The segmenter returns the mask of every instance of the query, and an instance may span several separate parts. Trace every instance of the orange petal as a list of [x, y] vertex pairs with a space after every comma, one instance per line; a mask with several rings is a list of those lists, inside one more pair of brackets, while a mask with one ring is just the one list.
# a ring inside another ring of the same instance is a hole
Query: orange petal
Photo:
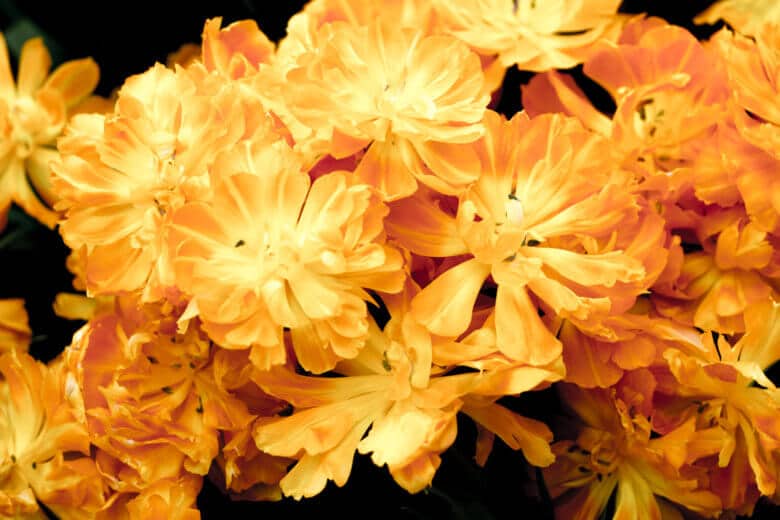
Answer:
[[442, 210], [438, 201], [424, 195], [422, 190], [415, 195], [390, 204], [391, 211], [386, 220], [386, 228], [389, 234], [405, 247], [415, 254], [433, 257], [442, 257], [455, 256], [467, 253], [468, 248], [459, 235], [455, 218]]
[[503, 284], [498, 287], [496, 303], [496, 326], [497, 346], [502, 353], [515, 360], [537, 366], [548, 364], [562, 354], [562, 345], [546, 327], [539, 316], [536, 306], [532, 303], [525, 288]]
[[84, 59], [68, 61], [56, 68], [46, 82], [44, 88], [55, 90], [60, 93], [67, 107], [72, 108], [91, 94], [97, 85], [99, 80], [99, 68], [92, 58], [85, 58]]
[[549, 428], [542, 422], [520, 416], [504, 407], [495, 403], [485, 406], [480, 406], [467, 400], [462, 411], [468, 415], [483, 427], [496, 434], [511, 448], [515, 450], [521, 450], [527, 461], [536, 466], [545, 467], [555, 462], [555, 458], [550, 447], [553, 435]]
[[375, 188], [381, 193], [384, 200], [391, 201], [412, 195], [417, 190], [417, 182], [412, 172], [404, 159], [404, 154], [415, 153], [410, 147], [408, 141], [400, 138], [396, 141], [374, 141], [356, 168], [354, 174], [356, 179]]
[[13, 75], [11, 70], [7, 46], [5, 38], [3, 34], [0, 34], [0, 97], [9, 102], [15, 97], [16, 89]]
[[411, 312], [416, 321], [423, 325], [434, 334], [445, 336], [456, 336], [464, 332], [470, 323], [474, 305], [482, 285], [490, 271], [490, 266], [471, 259], [448, 270], [439, 276], [413, 299], [411, 306]]
[[26, 41], [23, 46], [21, 52], [18, 77], [18, 92], [23, 95], [32, 96], [44, 82], [47, 76], [51, 66], [51, 58], [42, 38], [38, 37]]

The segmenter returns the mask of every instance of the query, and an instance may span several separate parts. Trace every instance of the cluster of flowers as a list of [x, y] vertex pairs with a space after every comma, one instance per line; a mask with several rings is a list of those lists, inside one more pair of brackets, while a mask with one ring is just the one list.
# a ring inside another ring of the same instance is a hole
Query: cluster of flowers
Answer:
[[[72, 252], [68, 265], [82, 294], [60, 294], [54, 306], [62, 316], [88, 320], [58, 358], [46, 366], [25, 353], [30, 336], [22, 300], [0, 302], [0, 515], [36, 515], [39, 501], [63, 518], [198, 518], [195, 501], [205, 476], [239, 499], [266, 500], [317, 496], [329, 482], [345, 485], [356, 453], [367, 454], [409, 493], [426, 489], [457, 432], [458, 413], [477, 424], [476, 461], [485, 464], [496, 436], [540, 468], [561, 518], [596, 519], [614, 495], [615, 518], [681, 518], [681, 509], [716, 518], [725, 509], [749, 515], [760, 496], [780, 500], [780, 393], [764, 371], [780, 358], [780, 29], [770, 16], [744, 16], [746, 2], [719, 2], [700, 18], [731, 23], [705, 43], [660, 19], [618, 14], [619, 0], [381, 0], [314, 0], [289, 21], [288, 34], [276, 47], [248, 20], [222, 27], [219, 19], [206, 21], [201, 47], [184, 47], [171, 61], [128, 79], [111, 101], [90, 97], [99, 73], [90, 59], [66, 63], [47, 78], [50, 60], [39, 39], [25, 44], [15, 86], [3, 44], [0, 63], [0, 214], [13, 202], [60, 233]], [[497, 400], [554, 385], [571, 417], [553, 432], [544, 422], [519, 415]], [[523, 111], [508, 119], [492, 109], [508, 66], [538, 73], [522, 89]], [[614, 114], [599, 112], [564, 69], [578, 65], [614, 98]], [[377, 323], [379, 305], [390, 317]]]

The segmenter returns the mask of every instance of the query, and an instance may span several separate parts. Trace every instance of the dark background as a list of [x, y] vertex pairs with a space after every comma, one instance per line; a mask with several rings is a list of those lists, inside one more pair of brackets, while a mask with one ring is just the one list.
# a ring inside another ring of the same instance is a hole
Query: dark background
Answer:
[[[385, 469], [376, 468], [367, 457], [356, 457], [349, 483], [342, 490], [330, 484], [320, 496], [300, 502], [287, 500], [277, 503], [229, 502], [212, 483], [206, 483], [197, 503], [204, 519], [319, 515], [346, 518], [452, 519], [553, 518], [543, 490], [536, 485], [537, 473], [524, 462], [523, 457], [498, 441], [485, 469], [479, 469], [472, 460], [476, 429], [465, 419], [459, 421], [459, 435], [455, 446], [443, 455], [443, 462], [430, 490], [410, 496], [394, 483]], [[285, 0], [274, 3], [248, 0], [234, 0], [192, 5], [175, 2], [129, 2], [125, 3], [55, 2], [40, 0], [0, 0], [0, 28], [8, 38], [11, 55], [18, 56], [19, 44], [29, 37], [43, 35], [56, 63], [91, 55], [101, 67], [101, 79], [97, 93], [107, 95], [129, 75], [142, 72], [187, 42], [199, 43], [204, 19], [221, 15], [226, 23], [252, 17], [273, 41], [283, 37], [287, 19], [305, 4], [300, 0]], [[48, 231], [14, 208], [6, 231], [0, 237], [0, 297], [25, 297], [34, 335], [30, 353], [46, 361], [58, 354], [80, 324], [57, 319], [50, 309], [55, 293], [70, 290], [70, 277], [63, 267], [67, 250], [55, 232]], [[672, 3], [648, 0], [626, 0], [621, 9], [625, 12], [648, 12], [690, 29], [700, 38], [707, 37], [715, 28], [692, 26], [692, 17], [713, 2], [702, 0], [691, 0]], [[505, 400], [505, 404], [531, 417], [546, 418], [557, 407], [553, 392], [547, 391]], [[508, 116], [520, 109], [518, 87], [532, 75], [510, 70], [498, 108]], [[575, 69], [574, 75], [601, 108], [609, 109], [610, 100]], [[780, 508], [762, 503], [753, 518], [780, 518]]]

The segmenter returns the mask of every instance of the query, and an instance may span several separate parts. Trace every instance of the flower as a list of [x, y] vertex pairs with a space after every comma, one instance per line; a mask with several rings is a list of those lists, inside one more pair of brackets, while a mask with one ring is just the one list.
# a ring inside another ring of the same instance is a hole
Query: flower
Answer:
[[72, 385], [61, 362], [48, 367], [36, 361], [24, 352], [12, 351], [0, 355], [0, 372], [4, 378], [0, 382], [0, 515], [13, 517], [39, 512], [38, 499], [57, 514], [64, 515], [95, 513], [103, 506], [105, 487], [90, 456], [90, 444], [87, 432], [67, 398]]
[[[5, 38], [0, 33], [0, 229], [4, 228], [10, 204], [15, 202], [30, 215], [51, 228], [57, 223], [58, 215], [40, 201], [38, 195], [48, 204], [53, 204], [57, 198], [49, 182], [49, 163], [58, 157], [55, 142], [72, 114], [81, 109], [87, 109], [88, 98], [98, 82], [99, 72], [97, 65], [89, 58], [67, 62], [61, 65], [50, 75], [51, 58], [41, 38], [29, 39], [23, 46], [19, 62], [18, 83], [14, 85]], [[37, 192], [32, 190], [30, 182]]]
[[745, 331], [744, 314], [750, 305], [778, 297], [778, 287], [774, 279], [780, 267], [780, 257], [777, 252], [776, 241], [747, 218], [741, 209], [713, 211], [699, 221], [699, 235], [703, 250], [685, 254], [678, 275], [656, 285], [651, 299], [660, 313], [683, 323], [707, 330], [730, 334]]
[[258, 140], [279, 138], [256, 96], [216, 75], [211, 75], [197, 62], [187, 69], [170, 70], [159, 64], [144, 73], [129, 78], [119, 92], [114, 112], [108, 115], [86, 114], [75, 117], [59, 144], [62, 159], [53, 165], [53, 184], [60, 197], [57, 208], [66, 212], [60, 228], [64, 240], [75, 250], [86, 246], [84, 254], [87, 286], [90, 295], [113, 294], [123, 291], [143, 291], [147, 299], [159, 298], [160, 288], [170, 282], [170, 268], [163, 254], [163, 243], [171, 213], [187, 201], [207, 199], [211, 196], [211, 166], [220, 152], [251, 136]]
[[[412, 253], [438, 257], [459, 257], [464, 260], [435, 278], [413, 299], [411, 311], [415, 319], [436, 335], [459, 336], [470, 324], [474, 303], [489, 275], [496, 286], [496, 321], [497, 347], [510, 358], [532, 364], [547, 364], [561, 354], [561, 345], [538, 316], [537, 297], [553, 315], [584, 321], [609, 313], [614, 303], [631, 306], [624, 296], [640, 292], [647, 273], [641, 261], [622, 250], [599, 251], [598, 241], [610, 236], [635, 213], [634, 199], [612, 176], [607, 141], [584, 129], [575, 119], [546, 115], [531, 119], [522, 112], [509, 121], [490, 111], [485, 119], [486, 135], [477, 145], [482, 170], [476, 182], [460, 197], [454, 217], [436, 198], [423, 193], [393, 204], [387, 225], [389, 234]], [[565, 238], [590, 236], [594, 241]]]
[[321, 378], [299, 375], [281, 367], [257, 373], [252, 377], [267, 392], [289, 402], [295, 409], [288, 417], [258, 418], [253, 429], [253, 437], [259, 449], [270, 454], [298, 459], [296, 464], [280, 482], [283, 493], [296, 499], [317, 495], [330, 479], [342, 487], [349, 477], [354, 453], [371, 454], [371, 460], [378, 466], [386, 465], [395, 482], [411, 493], [418, 492], [430, 484], [441, 461], [439, 454], [454, 442], [457, 428], [456, 414], [461, 409], [489, 431], [500, 436], [514, 449], [522, 449], [527, 458], [535, 464], [546, 465], [553, 461], [549, 446], [551, 432], [541, 423], [518, 415], [495, 403], [499, 396], [524, 392], [561, 377], [555, 369], [508, 365], [494, 371], [429, 375], [431, 338], [406, 312], [395, 316], [382, 331], [372, 322], [366, 345], [356, 358], [339, 363], [335, 371], [343, 377]]
[[717, 458], [709, 469], [713, 475], [712, 489], [722, 497], [725, 507], [740, 510], [754, 506], [745, 492], [750, 485], [756, 485], [760, 494], [772, 496], [776, 491], [778, 474], [777, 461], [773, 454], [780, 445], [780, 421], [777, 416], [780, 399], [777, 389], [763, 371], [780, 359], [780, 336], [778, 332], [779, 303], [769, 300], [764, 300], [747, 308], [745, 315], [745, 334], [732, 344], [722, 335], [715, 340], [710, 333], [702, 335], [704, 349], [693, 352], [684, 352], [669, 348], [664, 354], [674, 383], [658, 389], [668, 396], [663, 418], [664, 429], [672, 428], [683, 421], [693, 420], [698, 429], [715, 428], [722, 437], [717, 445]]
[[[556, 463], [542, 471], [550, 493], [556, 501], [556, 516], [582, 520], [596, 518], [606, 508], [611, 496], [616, 492], [614, 518], [623, 519], [642, 517], [660, 519], [664, 510], [673, 509], [664, 499], [708, 516], [717, 515], [722, 508], [718, 496], [702, 487], [695, 474], [688, 474], [682, 465], [701, 456], [689, 422], [662, 437], [651, 439], [649, 422], [637, 409], [634, 401], [647, 410], [648, 401], [641, 399], [623, 399], [617, 396], [614, 389], [584, 390], [568, 383], [559, 387], [563, 401], [584, 422], [574, 441], [566, 440], [555, 443], [553, 449], [557, 456]], [[653, 378], [648, 372], [634, 383], [638, 387], [650, 385], [645, 391], [652, 395]]]
[[596, 2], [580, 0], [537, 1], [533, 0], [462, 0], [458, 2], [443, 0], [434, 0], [434, 6], [441, 19], [442, 30], [459, 38], [483, 55], [498, 55], [498, 60], [506, 67], [516, 65], [523, 70], [542, 71], [555, 68], [571, 68], [582, 62], [600, 41], [617, 38], [624, 17], [616, 13], [620, 3], [618, 0], [600, 0]]
[[397, 250], [385, 245], [382, 224], [387, 209], [368, 185], [355, 183], [345, 172], [333, 172], [312, 182], [294, 159], [248, 143], [223, 158], [219, 167], [223, 180], [215, 187], [212, 203], [189, 203], [173, 214], [169, 245], [174, 264], [177, 286], [191, 297], [190, 312], [198, 315], [211, 338], [222, 347], [234, 349], [252, 348], [253, 363], [266, 368], [286, 361], [282, 330], [289, 327], [298, 362], [306, 369], [319, 374], [331, 369], [339, 359], [355, 357], [364, 343], [367, 331], [366, 289], [396, 292], [403, 282], [402, 259]]
[[114, 490], [141, 492], [165, 479], [177, 479], [185, 474], [206, 475], [219, 450], [218, 434], [221, 430], [240, 431], [248, 426], [253, 418], [245, 403], [231, 394], [220, 381], [225, 367], [218, 362], [210, 342], [193, 322], [183, 334], [176, 334], [176, 320], [182, 309], [168, 314], [156, 305], [137, 307], [137, 301], [124, 297], [95, 317], [77, 333], [65, 354], [79, 392], [78, 400], [92, 443], [100, 449], [102, 463], [124, 467], [112, 475], [110, 484]]
[[475, 178], [475, 157], [468, 147], [453, 148], [455, 144], [472, 142], [482, 135], [481, 121], [489, 96], [484, 90], [480, 60], [466, 45], [449, 36], [429, 35], [411, 28], [373, 21], [362, 27], [339, 21], [322, 25], [312, 34], [295, 35], [301, 40], [297, 46], [288, 45], [293, 56], [285, 56], [280, 48], [276, 63], [282, 68], [286, 84], [287, 108], [300, 122], [311, 129], [313, 135], [299, 144], [318, 160], [328, 154], [339, 160], [361, 152], [362, 157], [354, 173], [356, 178], [377, 188], [386, 200], [393, 200], [414, 194], [418, 180], [446, 193], [456, 193]]

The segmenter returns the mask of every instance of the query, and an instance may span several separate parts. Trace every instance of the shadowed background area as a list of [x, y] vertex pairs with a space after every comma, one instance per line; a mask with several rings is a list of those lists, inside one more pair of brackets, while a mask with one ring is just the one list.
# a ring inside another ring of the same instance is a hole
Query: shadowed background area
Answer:
[[[411, 497], [395, 484], [385, 469], [375, 467], [367, 458], [357, 457], [349, 483], [342, 490], [330, 484], [320, 496], [303, 502], [256, 503], [232, 502], [207, 480], [198, 502], [203, 518], [281, 517], [285, 515], [316, 515], [344, 518], [492, 519], [507, 518], [553, 518], [544, 490], [536, 486], [537, 472], [526, 464], [522, 456], [499, 442], [485, 469], [478, 468], [473, 459], [476, 432], [472, 423], [460, 420], [457, 443], [443, 455], [443, 462], [430, 490]], [[102, 69], [98, 93], [107, 96], [129, 75], [140, 73], [185, 43], [198, 43], [205, 19], [221, 15], [225, 23], [252, 17], [273, 41], [283, 37], [287, 19], [304, 5], [303, 0], [287, 0], [275, 3], [247, 0], [231, 0], [207, 5], [170, 2], [163, 13], [157, 4], [142, 2], [123, 3], [51, 2], [40, 0], [0, 0], [0, 27], [6, 35], [12, 55], [17, 56], [21, 43], [29, 37], [43, 35], [55, 63], [91, 55]], [[60, 352], [80, 323], [56, 319], [50, 307], [56, 293], [70, 290], [70, 277], [63, 265], [68, 252], [56, 232], [47, 230], [16, 209], [12, 213], [7, 230], [0, 237], [0, 268], [4, 274], [0, 283], [0, 298], [25, 297], [34, 336], [31, 353], [39, 359], [50, 360]], [[621, 10], [631, 13], [647, 12], [688, 28], [702, 39], [713, 32], [713, 27], [693, 27], [692, 17], [713, 2], [705, 0], [687, 0], [675, 4], [648, 0], [625, 0]], [[503, 403], [527, 416], [544, 419], [554, 413], [558, 405], [554, 393], [546, 390]], [[529, 80], [532, 74], [510, 70], [504, 85], [504, 95], [498, 108], [507, 115], [520, 109], [519, 85]], [[608, 103], [602, 91], [575, 70], [574, 75], [597, 104]], [[761, 504], [753, 518], [780, 518], [780, 509]], [[374, 505], [371, 511], [359, 507], [355, 497]]]

